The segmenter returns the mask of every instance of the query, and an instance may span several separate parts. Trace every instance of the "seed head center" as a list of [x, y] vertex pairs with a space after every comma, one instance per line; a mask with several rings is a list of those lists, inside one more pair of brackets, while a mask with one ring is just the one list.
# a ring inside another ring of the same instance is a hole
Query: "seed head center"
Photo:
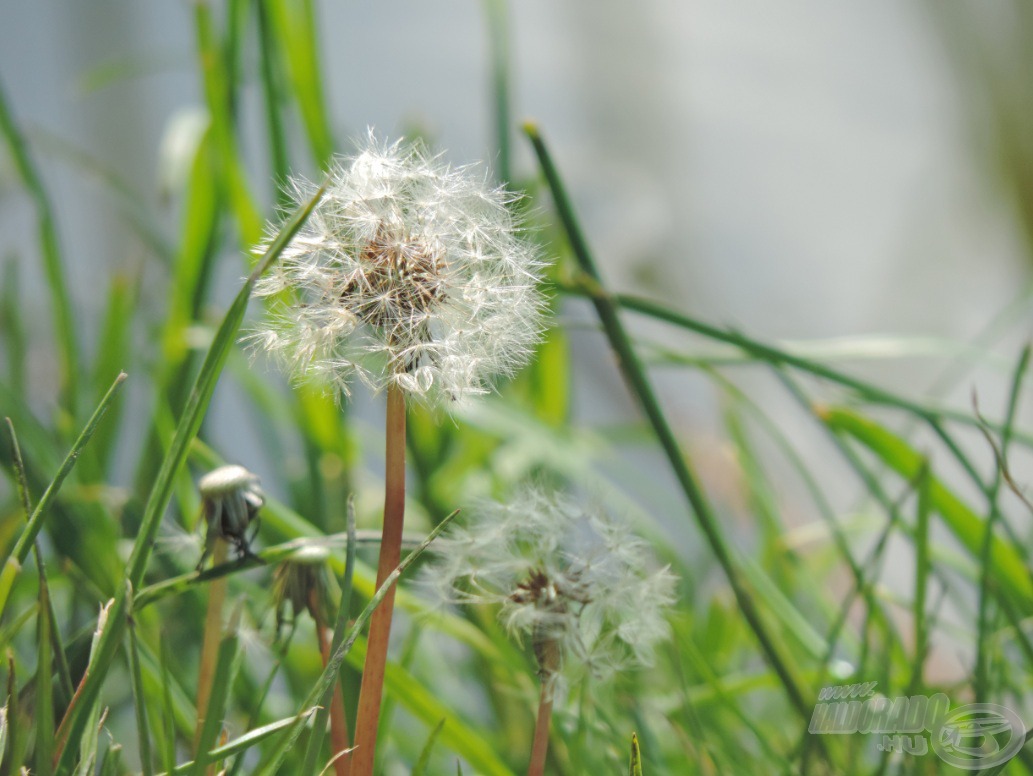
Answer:
[[341, 301], [367, 324], [385, 333], [392, 342], [407, 344], [427, 338], [426, 322], [435, 305], [445, 298], [443, 267], [435, 248], [420, 240], [391, 234], [388, 230], [382, 229], [359, 251], [359, 269], [349, 279], [341, 295]]

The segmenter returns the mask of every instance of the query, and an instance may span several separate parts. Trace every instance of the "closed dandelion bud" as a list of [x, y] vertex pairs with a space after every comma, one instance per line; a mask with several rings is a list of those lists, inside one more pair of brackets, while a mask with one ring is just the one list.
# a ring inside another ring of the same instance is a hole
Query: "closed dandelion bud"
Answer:
[[[327, 622], [330, 609], [328, 590], [329, 586], [326, 568], [329, 552], [325, 547], [311, 546], [297, 551], [275, 569], [273, 583], [273, 593], [278, 634], [285, 622], [294, 622], [300, 612], [307, 611], [316, 623], [321, 624]], [[288, 604], [292, 610], [289, 620], [285, 615]]]
[[646, 544], [632, 535], [626, 526], [599, 511], [587, 511], [566, 496], [528, 490], [507, 504], [486, 503], [474, 510], [472, 519], [464, 526], [451, 529], [429, 548], [434, 558], [423, 580], [447, 602], [499, 604], [501, 621], [513, 635], [530, 640], [544, 686], [551, 687], [560, 678], [571, 678], [587, 672], [602, 679], [616, 671], [651, 662], [653, 645], [668, 633], [663, 611], [673, 600], [674, 576], [665, 568], [656, 568]]
[[251, 556], [250, 543], [257, 528], [257, 512], [264, 504], [265, 499], [256, 475], [240, 465], [228, 465], [213, 470], [200, 479], [198, 486], [202, 499], [202, 514], [206, 530], [205, 548], [197, 567], [201, 569], [212, 552], [216, 541], [223, 540], [234, 546], [241, 557]]
[[[433, 404], [487, 392], [495, 375], [509, 375], [525, 363], [540, 336], [543, 302], [537, 287], [542, 263], [509, 206], [514, 198], [503, 189], [490, 187], [469, 168], [452, 168], [417, 144], [383, 143], [370, 133], [362, 150], [354, 157], [339, 159], [331, 166], [326, 192], [302, 228], [283, 251], [280, 262], [256, 285], [255, 295], [269, 300], [267, 320], [249, 339], [253, 350], [264, 350], [280, 360], [295, 379], [314, 378], [347, 395], [354, 377], [378, 392], [394, 384], [411, 397]], [[293, 181], [293, 196], [298, 203], [308, 200], [317, 187], [305, 181]]]

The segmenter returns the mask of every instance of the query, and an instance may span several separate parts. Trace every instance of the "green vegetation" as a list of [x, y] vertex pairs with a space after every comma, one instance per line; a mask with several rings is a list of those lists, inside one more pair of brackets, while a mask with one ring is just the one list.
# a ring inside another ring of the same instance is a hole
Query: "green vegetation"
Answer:
[[[415, 403], [401, 407], [409, 478], [403, 563], [388, 582], [398, 586], [376, 752], [379, 773], [507, 775], [527, 770], [539, 701], [538, 665], [531, 644], [510, 640], [491, 607], [442, 608], [414, 584], [429, 541], [480, 497], [504, 500], [530, 480], [629, 508], [636, 529], [680, 580], [654, 665], [604, 682], [577, 681], [554, 700], [546, 774], [929, 773], [948, 768], [934, 753], [901, 757], [877, 750], [877, 734], [819, 735], [807, 731], [822, 688], [872, 682], [888, 698], [944, 693], [955, 706], [976, 702], [1002, 704], [1033, 725], [1033, 590], [1023, 473], [1007, 466], [1014, 451], [1028, 458], [1033, 432], [1016, 424], [1028, 387], [1029, 349], [1012, 358], [1010, 392], [998, 406], [944, 406], [933, 396], [905, 395], [857, 377], [830, 357], [719, 326], [610, 287], [563, 181], [564, 161], [547, 146], [548, 127], [511, 122], [505, 3], [485, 1], [498, 178], [528, 195], [543, 251], [553, 259], [544, 282], [554, 313], [569, 304], [594, 309], [597, 335], [615, 356], [608, 379], [624, 387], [640, 418], [632, 427], [587, 427], [573, 413], [573, 363], [562, 321], [554, 314], [528, 368], [453, 418]], [[270, 185], [245, 165], [237, 103], [246, 82], [260, 84], [267, 168], [280, 180], [295, 169], [326, 169], [334, 153], [351, 151], [333, 131], [323, 87], [313, 0], [230, 0], [224, 19], [196, 2], [196, 70], [208, 113], [182, 189], [179, 233], [166, 237], [121, 180], [106, 181], [160, 273], [141, 268], [109, 278], [101, 324], [90, 342], [73, 309], [66, 268], [76, 259], [37, 163], [44, 150], [19, 122], [17, 106], [0, 90], [0, 145], [34, 211], [49, 307], [46, 327], [20, 302], [18, 261], [4, 267], [0, 297], [0, 465], [7, 482], [0, 491], [0, 643], [7, 657], [0, 720], [0, 773], [67, 774], [248, 773], [317, 774], [331, 768], [330, 697], [339, 678], [349, 733], [354, 733], [367, 623], [388, 590], [375, 591], [384, 466], [379, 431], [317, 385], [293, 387], [250, 365], [239, 343], [248, 319], [265, 303], [251, 295], [323, 193], [292, 213], [258, 256], [264, 222], [291, 199], [262, 204]], [[219, 554], [215, 567], [195, 571], [203, 542], [197, 479], [226, 462], [248, 465], [245, 450], [219, 447], [216, 394], [238, 398], [263, 461], [285, 462], [261, 510], [254, 557]], [[666, 386], [692, 372], [707, 379], [721, 399], [737, 497], [748, 505], [748, 525], [715, 492], [654, 380], [662, 367]], [[332, 642], [321, 656], [322, 635], [303, 611], [283, 624], [272, 591], [273, 567], [311, 544], [328, 549]], [[796, 426], [770, 416], [736, 380], [746, 371], [769, 374], [801, 411]], [[657, 498], [645, 509], [600, 466], [626, 457], [655, 467]], [[29, 379], [28, 342], [49, 352], [59, 384], [54, 404], [41, 408]], [[816, 433], [853, 482], [823, 481], [799, 441]], [[210, 589], [225, 590], [227, 624], [203, 654]], [[142, 303], [143, 272], [166, 278], [164, 310]], [[214, 278], [222, 265], [248, 276], [235, 295], [221, 296]], [[524, 179], [511, 167], [518, 139], [538, 163]], [[1002, 772], [1033, 773], [1033, 749], [1027, 747]], [[951, 672], [930, 669], [935, 646], [965, 667]], [[788, 475], [809, 503], [788, 505], [778, 479]], [[959, 383], [973, 359], [946, 363]], [[886, 563], [908, 569], [883, 585]], [[208, 671], [204, 702], [197, 704], [201, 669]], [[118, 454], [132, 439], [133, 461]], [[358, 526], [347, 520], [353, 495]]]

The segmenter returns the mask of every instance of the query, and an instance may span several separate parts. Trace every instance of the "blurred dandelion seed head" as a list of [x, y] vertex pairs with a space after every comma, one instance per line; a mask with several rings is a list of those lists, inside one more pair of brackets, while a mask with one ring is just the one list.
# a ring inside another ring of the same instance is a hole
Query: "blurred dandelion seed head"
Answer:
[[[537, 286], [543, 263], [510, 206], [515, 197], [501, 188], [492, 188], [470, 168], [452, 168], [417, 143], [383, 143], [371, 131], [358, 155], [336, 160], [330, 171], [328, 189], [303, 227], [282, 253], [280, 262], [257, 284], [254, 295], [269, 300], [266, 321], [249, 338], [253, 350], [265, 350], [279, 360], [296, 380], [313, 379], [347, 395], [355, 377], [378, 392], [394, 384], [411, 396], [432, 404], [487, 392], [496, 376], [510, 375], [526, 362], [542, 331], [543, 300]], [[298, 203], [309, 200], [317, 188], [305, 180], [292, 181], [292, 198]]]
[[574, 678], [586, 671], [601, 679], [619, 670], [651, 663], [654, 644], [668, 634], [664, 609], [673, 602], [674, 577], [667, 568], [657, 568], [647, 545], [632, 535], [627, 526], [602, 512], [586, 510], [568, 497], [528, 488], [507, 504], [489, 502], [479, 505], [466, 525], [453, 527], [430, 547], [433, 559], [422, 580], [439, 599], [454, 603], [500, 604], [500, 620], [517, 638], [530, 638], [543, 679]]

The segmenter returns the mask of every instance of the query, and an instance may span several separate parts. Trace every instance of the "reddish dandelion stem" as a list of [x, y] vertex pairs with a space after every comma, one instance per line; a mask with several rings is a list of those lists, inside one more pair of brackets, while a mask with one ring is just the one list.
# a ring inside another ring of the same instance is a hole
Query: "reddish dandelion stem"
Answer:
[[[350, 776], [372, 776], [373, 772], [383, 686], [395, 594], [393, 587], [372, 615], [369, 632], [356, 721], [355, 750], [350, 757]], [[387, 392], [386, 449], [386, 474], [384, 520], [377, 578], [377, 589], [400, 562], [405, 496], [405, 399], [401, 389], [392, 384]]]
[[543, 776], [544, 772], [548, 747], [552, 705], [551, 679], [547, 678], [542, 681], [540, 698], [528, 772], [528, 776]]

